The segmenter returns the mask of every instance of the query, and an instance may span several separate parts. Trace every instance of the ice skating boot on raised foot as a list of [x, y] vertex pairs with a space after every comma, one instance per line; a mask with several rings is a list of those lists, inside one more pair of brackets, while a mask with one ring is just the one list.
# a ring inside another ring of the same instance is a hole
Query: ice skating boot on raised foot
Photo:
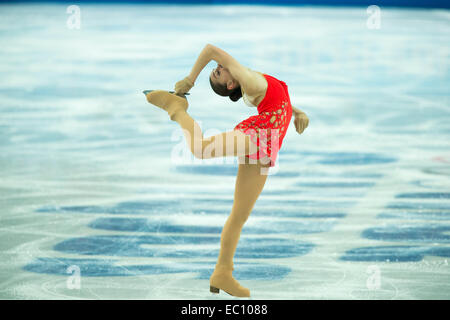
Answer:
[[174, 117], [177, 112], [181, 110], [183, 111], [187, 111], [188, 105], [187, 99], [163, 90], [152, 90], [146, 94], [147, 101], [152, 104], [166, 111], [169, 115], [170, 119], [174, 121]]

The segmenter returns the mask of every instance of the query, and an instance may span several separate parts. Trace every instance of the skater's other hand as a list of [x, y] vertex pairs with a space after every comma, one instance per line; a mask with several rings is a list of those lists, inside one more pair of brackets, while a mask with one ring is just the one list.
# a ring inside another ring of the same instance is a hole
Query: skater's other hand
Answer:
[[309, 123], [309, 119], [306, 115], [306, 114], [302, 112], [300, 113], [294, 113], [294, 124], [297, 132], [300, 134], [308, 127]]
[[194, 83], [188, 78], [190, 77], [185, 77], [184, 79], [179, 81], [175, 84], [175, 89], [174, 87], [175, 94], [180, 95], [182, 95], [188, 92], [194, 85]]

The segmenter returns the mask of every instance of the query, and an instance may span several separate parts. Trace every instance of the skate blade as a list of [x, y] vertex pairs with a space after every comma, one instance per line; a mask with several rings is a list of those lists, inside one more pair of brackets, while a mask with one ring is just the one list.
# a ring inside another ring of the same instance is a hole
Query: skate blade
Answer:
[[[153, 91], [156, 91], [154, 90], [145, 90], [144, 89], [143, 94], [147, 95], [149, 93]], [[191, 93], [186, 93], [182, 95], [177, 94], [178, 96], [183, 97], [186, 95], [188, 95]], [[168, 91], [168, 92], [173, 94], [176, 92], [172, 91]]]

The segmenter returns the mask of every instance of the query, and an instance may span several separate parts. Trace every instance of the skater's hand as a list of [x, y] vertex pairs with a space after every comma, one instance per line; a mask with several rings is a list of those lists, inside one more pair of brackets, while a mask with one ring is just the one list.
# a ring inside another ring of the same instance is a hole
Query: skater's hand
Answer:
[[297, 132], [300, 134], [304, 131], [309, 124], [309, 119], [304, 112], [294, 112], [294, 124]]
[[194, 85], [194, 83], [188, 78], [190, 77], [185, 77], [184, 79], [179, 81], [175, 84], [175, 88], [174, 90], [176, 95], [182, 95], [188, 92]]

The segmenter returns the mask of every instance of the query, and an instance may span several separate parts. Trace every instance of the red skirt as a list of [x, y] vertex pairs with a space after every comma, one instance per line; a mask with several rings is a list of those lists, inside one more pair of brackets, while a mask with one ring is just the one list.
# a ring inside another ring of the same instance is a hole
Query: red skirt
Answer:
[[240, 130], [245, 134], [250, 135], [251, 140], [257, 147], [258, 152], [245, 156], [251, 159], [261, 159], [260, 161], [265, 164], [270, 163], [270, 167], [275, 166], [275, 162], [292, 117], [292, 108], [289, 101], [283, 101], [280, 106], [274, 108], [273, 110], [259, 113], [258, 115], [252, 116], [240, 122], [239, 124], [235, 126], [234, 130]]

